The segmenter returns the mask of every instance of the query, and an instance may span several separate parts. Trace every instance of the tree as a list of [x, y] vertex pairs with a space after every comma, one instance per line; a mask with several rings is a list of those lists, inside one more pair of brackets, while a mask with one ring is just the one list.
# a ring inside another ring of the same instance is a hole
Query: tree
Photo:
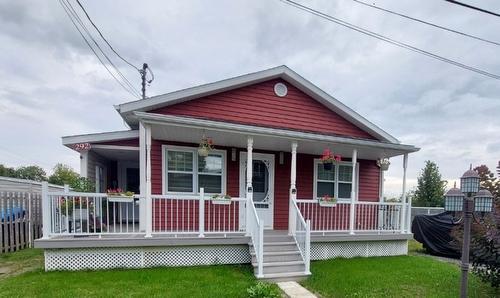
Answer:
[[2, 164], [0, 164], [0, 176], [8, 177], [12, 177], [15, 178], [16, 176], [16, 172], [14, 168], [7, 167]]
[[49, 183], [60, 185], [64, 185], [66, 184], [70, 185], [74, 185], [78, 184], [79, 174], [74, 171], [70, 166], [59, 163], [53, 168], [53, 174], [48, 178]]
[[482, 165], [474, 168], [475, 171], [479, 173], [480, 179], [480, 187], [488, 190], [492, 193], [494, 197], [500, 197], [500, 181], [496, 178], [494, 173], [490, 171], [488, 167], [486, 165]]
[[25, 166], [17, 168], [15, 171], [16, 178], [32, 180], [37, 181], [45, 181], [47, 180], [46, 173], [41, 167], [34, 165], [30, 165], [32, 166]]
[[422, 170], [418, 178], [418, 183], [413, 195], [412, 201], [414, 206], [423, 207], [440, 207], [444, 206], [444, 198], [445, 189], [447, 182], [443, 180], [438, 167], [435, 162], [430, 161], [426, 161], [425, 166]]

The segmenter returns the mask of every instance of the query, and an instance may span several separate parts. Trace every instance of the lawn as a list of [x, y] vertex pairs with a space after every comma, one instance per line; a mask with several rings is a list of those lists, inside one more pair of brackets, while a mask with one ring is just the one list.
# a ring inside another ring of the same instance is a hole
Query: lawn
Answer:
[[[435, 260], [429, 257], [421, 256], [396, 256], [392, 257], [336, 259], [312, 262], [311, 267], [312, 275], [308, 280], [301, 282], [304, 286], [314, 292], [319, 294], [323, 297], [459, 297], [460, 270], [457, 265]], [[487, 285], [478, 280], [475, 276], [470, 275], [469, 282], [469, 297], [495, 297], [493, 290]]]
[[[140, 297], [151, 296], [176, 297], [247, 297], [246, 289], [256, 283], [251, 266], [246, 265], [236, 266], [218, 266], [159, 268], [135, 270], [82, 271], [78, 272], [43, 272], [43, 254], [41, 250], [29, 249], [18, 252], [0, 255], [0, 297]], [[312, 262], [311, 268], [313, 275], [302, 284], [323, 297], [458, 297], [459, 270], [456, 265], [436, 260], [430, 257], [413, 255], [394, 257], [339, 259]], [[472, 275], [469, 283], [470, 297], [495, 297], [491, 289]], [[411, 244], [417, 250], [418, 244]]]
[[[5, 297], [138, 297], [152, 296], [173, 297], [245, 297], [247, 288], [255, 284], [255, 280], [252, 268], [248, 266], [213, 266], [182, 268], [159, 268], [135, 270], [82, 271], [78, 272], [44, 272], [41, 264], [42, 252], [38, 250], [26, 250], [0, 256], [0, 268], [17, 268], [17, 271], [11, 271], [10, 276], [0, 275], [0, 296]], [[22, 267], [30, 268], [25, 270], [18, 270]]]

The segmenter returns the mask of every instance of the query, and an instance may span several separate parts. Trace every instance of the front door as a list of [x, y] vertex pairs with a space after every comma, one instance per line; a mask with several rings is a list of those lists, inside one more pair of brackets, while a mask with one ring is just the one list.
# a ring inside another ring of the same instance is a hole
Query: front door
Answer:
[[[274, 191], [274, 155], [270, 154], [252, 153], [253, 161], [253, 176], [252, 180], [253, 192], [253, 199], [257, 214], [264, 222], [264, 227], [267, 229], [273, 229]], [[246, 197], [246, 178], [247, 156], [246, 152], [241, 152], [240, 157], [240, 197]]]

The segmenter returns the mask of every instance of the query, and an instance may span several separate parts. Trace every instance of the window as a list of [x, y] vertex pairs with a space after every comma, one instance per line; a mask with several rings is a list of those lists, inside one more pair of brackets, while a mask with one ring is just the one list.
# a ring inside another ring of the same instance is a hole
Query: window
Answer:
[[345, 200], [351, 198], [352, 184], [352, 165], [349, 163], [340, 163], [335, 165], [329, 170], [325, 170], [320, 160], [314, 160], [314, 196], [317, 198], [325, 195], [332, 196], [340, 200], [344, 199]]
[[165, 168], [164, 189], [164, 193], [198, 193], [199, 188], [203, 187], [206, 193], [221, 194], [225, 193], [225, 152], [214, 150], [206, 157], [199, 156], [196, 148], [164, 146], [164, 170]]

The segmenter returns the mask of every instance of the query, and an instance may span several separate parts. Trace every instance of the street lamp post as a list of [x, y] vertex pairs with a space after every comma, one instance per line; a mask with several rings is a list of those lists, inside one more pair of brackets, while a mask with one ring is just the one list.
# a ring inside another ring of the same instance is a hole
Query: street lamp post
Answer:
[[453, 220], [454, 222], [458, 223], [463, 221], [464, 227], [462, 252], [461, 261], [461, 298], [467, 298], [467, 292], [468, 277], [469, 263], [470, 239], [471, 224], [473, 219], [475, 219], [475, 212], [480, 214], [483, 219], [486, 213], [491, 212], [493, 205], [493, 197], [489, 191], [483, 189], [479, 190], [480, 178], [478, 173], [472, 169], [472, 165], [469, 170], [464, 173], [460, 180], [460, 189], [455, 187], [449, 190], [445, 195], [445, 210], [448, 211], [453, 212], [454, 216], [457, 212], [463, 212], [463, 217], [456, 220], [456, 219], [455, 215]]

